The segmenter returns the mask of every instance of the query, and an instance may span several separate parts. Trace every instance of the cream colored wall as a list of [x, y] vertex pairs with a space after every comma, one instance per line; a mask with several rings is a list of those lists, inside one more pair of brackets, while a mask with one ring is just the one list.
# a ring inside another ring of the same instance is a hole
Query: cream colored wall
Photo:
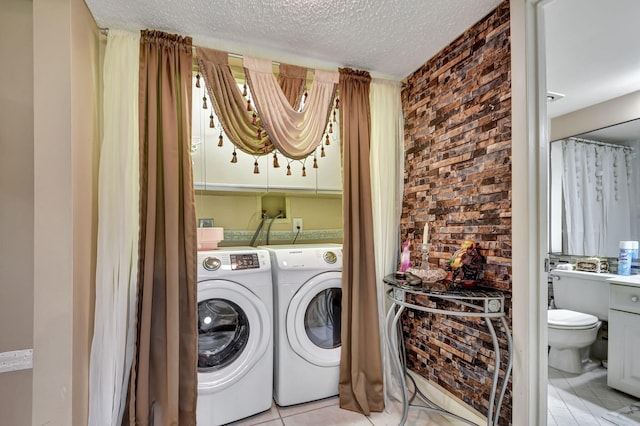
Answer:
[[[196, 191], [196, 213], [198, 218], [213, 218], [216, 226], [235, 231], [255, 231], [260, 223], [261, 215], [261, 207], [264, 208], [260, 200], [263, 195], [251, 193], [233, 193]], [[281, 194], [282, 201], [287, 217], [283, 219], [277, 219], [271, 227], [271, 231], [292, 231], [292, 218], [303, 218], [303, 232], [323, 230], [335, 230], [342, 229], [342, 200], [341, 195], [327, 194]], [[266, 208], [267, 214], [273, 216], [277, 214], [278, 208]], [[342, 239], [334, 239], [325, 242], [336, 242], [341, 243]], [[221, 245], [234, 245], [234, 243], [225, 242]], [[265, 194], [266, 197], [273, 197], [273, 194]]]
[[[0, 85], [0, 242], [0, 334], [0, 353], [33, 348], [33, 118], [33, 65], [32, 2], [23, 0], [1, 0], [0, 5], [0, 53], [3, 63]], [[19, 426], [31, 424], [31, 405], [32, 369], [0, 373], [0, 423]]]
[[638, 91], [604, 102], [552, 119], [550, 125], [550, 140], [552, 141], [594, 130], [631, 120], [636, 119], [640, 117], [640, 91]]
[[97, 164], [99, 141], [99, 34], [91, 16], [82, 0], [33, 0], [34, 49], [34, 242], [34, 352], [32, 425], [87, 425], [87, 402], [88, 356], [92, 328], [95, 257]]
[[97, 243], [98, 172], [101, 136], [102, 102], [102, 58], [104, 52], [101, 47], [99, 30], [83, 0], [75, 0], [71, 2], [72, 24], [71, 44], [72, 48], [72, 86], [71, 109], [72, 123], [73, 205], [74, 224], [73, 249], [74, 282], [73, 301], [73, 334], [74, 338], [73, 357], [73, 425], [86, 425], [88, 417], [88, 390], [90, 346], [92, 341], [95, 298], [95, 275]]

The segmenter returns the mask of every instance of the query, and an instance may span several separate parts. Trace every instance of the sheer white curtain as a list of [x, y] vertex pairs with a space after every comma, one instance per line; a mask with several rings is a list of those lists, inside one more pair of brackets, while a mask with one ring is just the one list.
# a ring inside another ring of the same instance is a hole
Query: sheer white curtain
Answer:
[[631, 198], [629, 156], [623, 147], [606, 146], [570, 138], [562, 142], [564, 163], [563, 174], [563, 192], [567, 229], [567, 243], [569, 253], [576, 255], [617, 257], [619, 241], [631, 239], [630, 196]]
[[370, 87], [371, 131], [370, 164], [371, 170], [372, 202], [375, 245], [376, 270], [383, 362], [383, 369], [385, 373], [385, 404], [388, 408], [389, 395], [398, 395], [399, 383], [390, 362], [390, 355], [384, 341], [384, 331], [387, 308], [385, 286], [382, 280], [384, 276], [394, 272], [397, 268], [398, 240], [403, 193], [404, 159], [404, 121], [401, 100], [401, 86], [399, 82], [374, 79]]
[[120, 425], [122, 417], [133, 351], [133, 341], [136, 295], [139, 217], [139, 183], [138, 104], [140, 35], [116, 30], [109, 30], [104, 62], [104, 106], [103, 111], [104, 133], [100, 152], [96, 283], [95, 323], [90, 358], [89, 399], [89, 425]]

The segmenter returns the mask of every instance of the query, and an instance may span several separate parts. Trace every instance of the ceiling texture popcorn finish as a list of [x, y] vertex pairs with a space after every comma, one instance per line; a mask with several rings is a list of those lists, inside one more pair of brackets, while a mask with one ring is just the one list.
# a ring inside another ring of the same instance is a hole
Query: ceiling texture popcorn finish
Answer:
[[246, 0], [232, 1], [210, 0], [85, 0], [98, 25], [103, 28], [115, 28], [136, 31], [143, 29], [155, 29], [192, 37], [194, 44], [303, 66], [322, 68], [350, 67], [370, 71], [372, 76], [399, 80], [407, 76], [501, 3], [501, 0], [293, 0]]

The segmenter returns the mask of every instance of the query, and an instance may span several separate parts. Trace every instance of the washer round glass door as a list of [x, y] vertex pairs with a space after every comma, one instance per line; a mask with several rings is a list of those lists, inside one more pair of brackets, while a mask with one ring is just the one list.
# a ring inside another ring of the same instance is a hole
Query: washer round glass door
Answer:
[[339, 365], [340, 360], [341, 342], [340, 338], [341, 328], [341, 300], [342, 296], [341, 283], [342, 272], [333, 271], [320, 274], [308, 281], [296, 292], [289, 305], [286, 320], [287, 334], [289, 342], [296, 353], [308, 361], [316, 365], [326, 367]]
[[210, 389], [221, 390], [242, 378], [265, 353], [271, 334], [271, 319], [264, 303], [253, 293], [238, 283], [222, 280], [209, 280], [198, 283], [198, 390]]

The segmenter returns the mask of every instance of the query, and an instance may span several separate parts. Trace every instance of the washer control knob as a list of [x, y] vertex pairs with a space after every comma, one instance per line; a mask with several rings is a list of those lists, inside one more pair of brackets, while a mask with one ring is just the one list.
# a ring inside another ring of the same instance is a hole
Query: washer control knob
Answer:
[[638, 302], [639, 299], [638, 296], [634, 296], [636, 295], [632, 296], [631, 297], [631, 301], [635, 303]]
[[332, 264], [336, 263], [337, 259], [337, 255], [333, 252], [332, 251], [328, 251], [323, 254], [323, 258], [326, 263]]
[[203, 262], [203, 266], [206, 270], [210, 271], [214, 271], [220, 268], [221, 264], [221, 260], [216, 257], [206, 257]]

